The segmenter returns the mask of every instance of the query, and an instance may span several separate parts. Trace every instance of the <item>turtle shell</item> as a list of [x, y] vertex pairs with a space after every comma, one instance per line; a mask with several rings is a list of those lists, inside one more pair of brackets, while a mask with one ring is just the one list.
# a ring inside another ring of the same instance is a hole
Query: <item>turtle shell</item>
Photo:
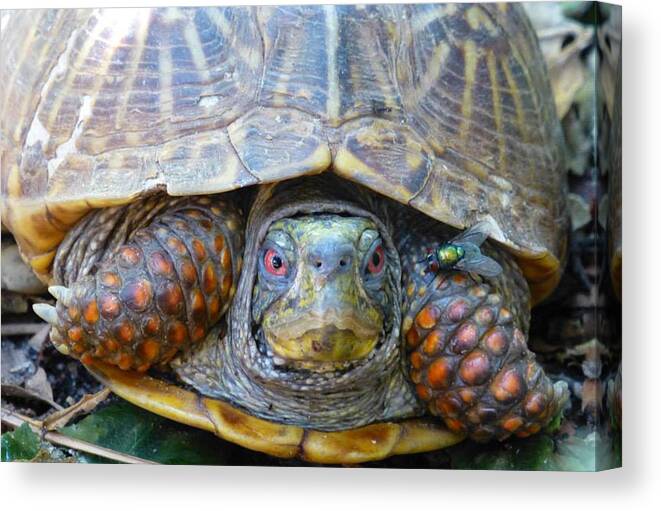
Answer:
[[172, 195], [208, 194], [330, 170], [460, 229], [483, 219], [492, 223], [492, 237], [515, 253], [538, 300], [550, 292], [557, 280], [565, 249], [565, 218], [561, 136], [544, 64], [533, 30], [522, 9], [517, 4], [451, 5], [317, 6], [18, 11], [10, 14], [1, 41], [3, 83], [1, 88], [3, 222], [14, 232], [26, 260], [46, 280], [56, 248], [72, 225], [92, 208], [123, 204], [160, 188]]

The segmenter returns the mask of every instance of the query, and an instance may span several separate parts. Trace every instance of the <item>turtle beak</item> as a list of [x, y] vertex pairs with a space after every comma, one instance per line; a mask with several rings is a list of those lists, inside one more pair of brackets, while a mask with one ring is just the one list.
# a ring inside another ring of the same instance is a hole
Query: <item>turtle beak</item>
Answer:
[[355, 247], [340, 236], [329, 236], [311, 246], [299, 266], [296, 281], [285, 299], [275, 305], [277, 310], [269, 310], [263, 321], [263, 329], [266, 339], [274, 353], [285, 360], [307, 362], [310, 369], [315, 370], [315, 363], [328, 368], [329, 363], [345, 363], [366, 358], [378, 344], [383, 325], [383, 314], [369, 299], [363, 289]]

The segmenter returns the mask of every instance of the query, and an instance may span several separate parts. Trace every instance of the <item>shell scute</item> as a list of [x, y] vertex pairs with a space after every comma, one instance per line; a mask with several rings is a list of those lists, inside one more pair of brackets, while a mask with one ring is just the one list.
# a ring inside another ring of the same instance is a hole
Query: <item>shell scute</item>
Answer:
[[561, 134], [542, 57], [533, 30], [520, 5], [417, 5], [237, 7], [218, 8], [44, 11], [37, 16], [16, 13], [0, 44], [9, 85], [2, 91], [3, 145], [3, 218], [37, 271], [46, 274], [52, 253], [68, 228], [89, 209], [130, 201], [157, 187], [176, 195], [211, 193], [333, 169], [339, 174], [460, 229], [484, 219], [494, 226], [493, 237], [514, 251], [530, 281], [545, 286], [538, 297], [549, 291], [563, 260], [566, 217]]
[[318, 119], [297, 110], [270, 108], [260, 108], [239, 119], [228, 128], [229, 137], [238, 155], [245, 166], [260, 182], [268, 182], [287, 177], [293, 177], [323, 171], [330, 165], [331, 159], [330, 148], [321, 124]]

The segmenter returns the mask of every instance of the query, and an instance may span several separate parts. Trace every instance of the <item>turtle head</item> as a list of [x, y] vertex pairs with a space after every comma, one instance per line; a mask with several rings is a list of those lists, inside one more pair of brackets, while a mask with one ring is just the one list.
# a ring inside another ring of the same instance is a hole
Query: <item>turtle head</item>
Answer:
[[385, 277], [388, 261], [379, 231], [371, 220], [359, 217], [322, 214], [295, 217], [279, 220], [271, 225], [258, 254], [258, 274], [253, 291], [252, 309], [253, 321], [260, 326], [264, 341], [279, 363], [319, 372], [332, 371], [350, 366], [369, 357], [377, 346], [383, 334], [386, 309], [390, 301], [387, 281]]

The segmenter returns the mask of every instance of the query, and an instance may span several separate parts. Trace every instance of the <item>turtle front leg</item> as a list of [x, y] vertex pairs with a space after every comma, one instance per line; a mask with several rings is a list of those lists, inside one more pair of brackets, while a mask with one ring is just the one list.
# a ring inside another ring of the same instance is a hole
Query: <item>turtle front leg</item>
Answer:
[[[142, 372], [155, 364], [163, 365], [188, 346], [200, 342], [223, 315], [231, 301], [240, 269], [243, 240], [243, 221], [238, 209], [231, 200], [220, 197], [177, 198], [160, 196], [113, 210], [115, 225], [107, 226], [109, 215], [103, 210], [91, 213], [63, 244], [64, 250], [56, 257], [60, 278], [69, 286], [53, 285], [48, 289], [57, 299], [56, 307], [40, 304], [34, 306], [35, 312], [51, 324], [51, 339], [58, 350], [89, 364], [96, 359], [116, 365], [125, 370], [132, 369]], [[97, 262], [91, 266], [80, 258], [96, 258]], [[136, 222], [135, 210], [144, 211]]]
[[454, 432], [464, 432], [476, 441], [501, 440], [513, 434], [521, 438], [536, 433], [560, 411], [567, 399], [567, 387], [563, 382], [552, 383], [527, 347], [528, 301], [527, 285], [515, 263], [504, 253], [499, 260], [504, 269], [503, 275], [490, 281], [474, 275], [456, 271], [430, 273], [425, 259], [428, 249], [439, 243], [436, 238], [410, 238], [402, 249], [405, 300], [402, 331], [407, 348], [410, 376], [419, 398], [426, 403], [431, 413], [442, 418], [448, 428]]

